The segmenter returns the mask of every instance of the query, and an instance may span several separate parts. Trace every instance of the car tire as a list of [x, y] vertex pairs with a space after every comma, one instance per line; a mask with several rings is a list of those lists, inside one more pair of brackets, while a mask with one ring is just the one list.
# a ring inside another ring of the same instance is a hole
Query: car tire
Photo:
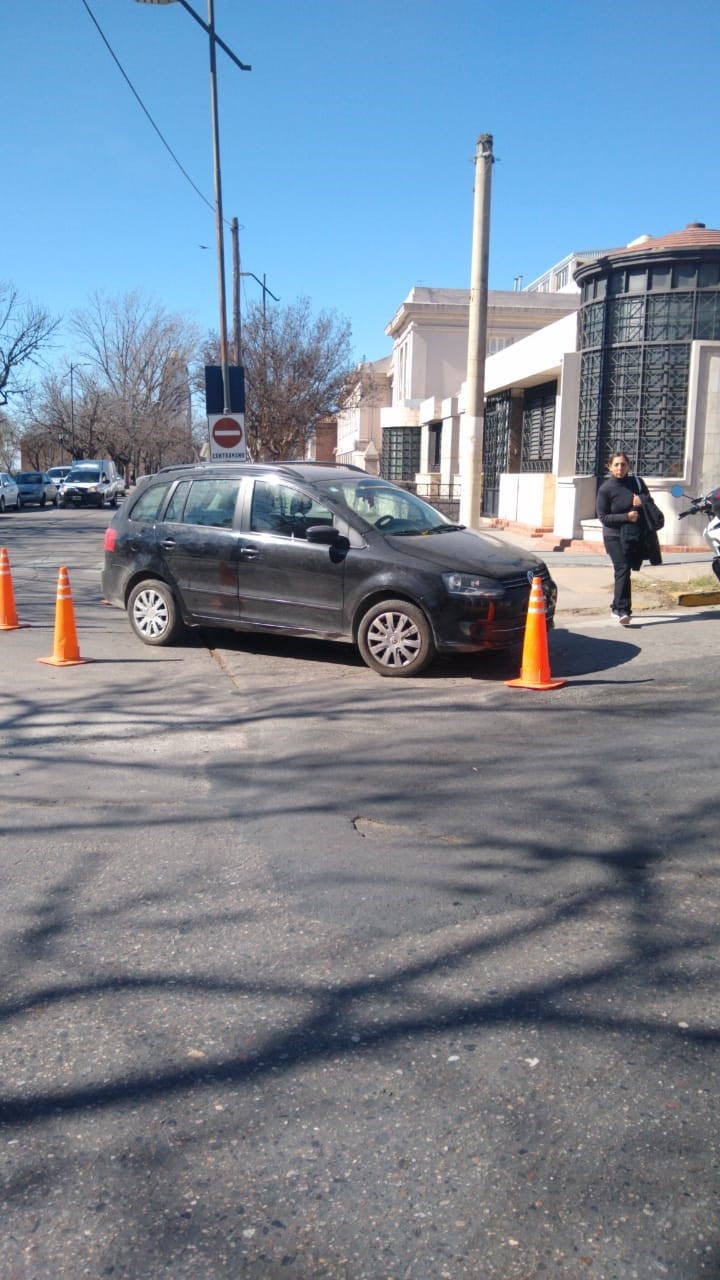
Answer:
[[358, 646], [362, 657], [366, 664], [382, 676], [399, 678], [415, 676], [425, 669], [435, 656], [435, 646], [431, 628], [422, 610], [407, 601], [388, 599], [379, 602], [370, 608], [361, 620], [358, 632]]
[[182, 627], [175, 599], [171, 590], [163, 581], [151, 579], [145, 579], [132, 590], [127, 602], [127, 613], [134, 632], [143, 643], [155, 646], [169, 645], [176, 639]]
[[4, 514], [5, 510], [5, 501], [4, 496], [0, 496], [0, 514]]
[[110, 507], [115, 508], [117, 507], [117, 497], [114, 493], [109, 502]]
[[40, 500], [39, 504], [41, 508], [44, 508], [46, 504], [46, 497], [45, 493], [43, 493], [40, 499]]

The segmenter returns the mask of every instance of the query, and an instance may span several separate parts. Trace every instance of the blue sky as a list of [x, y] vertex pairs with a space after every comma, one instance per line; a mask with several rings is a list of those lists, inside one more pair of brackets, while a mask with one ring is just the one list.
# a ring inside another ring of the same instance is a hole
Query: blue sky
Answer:
[[[219, 117], [225, 216], [241, 222], [242, 269], [261, 277], [284, 304], [307, 295], [315, 311], [330, 309], [351, 320], [355, 358], [376, 359], [391, 351], [383, 329], [413, 285], [463, 288], [469, 285], [475, 140], [481, 132], [494, 135], [490, 286], [511, 289], [518, 274], [527, 283], [573, 250], [616, 246], [644, 233], [663, 234], [696, 220], [720, 227], [717, 132], [720, 5], [699, 0], [627, 0], [621, 7], [587, 0], [483, 4], [481, 0], [214, 0], [217, 32], [252, 71], [242, 73], [218, 50]], [[97, 291], [114, 298], [136, 288], [171, 312], [183, 312], [205, 331], [218, 328], [214, 216], [162, 146], [99, 36], [82, 0], [24, 0], [3, 6], [1, 91], [4, 121], [0, 272], [26, 298], [65, 318]], [[127, 0], [87, 0], [128, 77], [184, 167], [211, 204], [213, 196], [207, 36], [179, 4], [153, 5]], [[76, 354], [63, 335], [48, 359], [59, 364]], [[260, 299], [260, 288], [249, 277], [242, 282], [245, 299]], [[206, 0], [195, 0], [194, 8], [206, 19]], [[227, 237], [228, 299], [232, 287]]]

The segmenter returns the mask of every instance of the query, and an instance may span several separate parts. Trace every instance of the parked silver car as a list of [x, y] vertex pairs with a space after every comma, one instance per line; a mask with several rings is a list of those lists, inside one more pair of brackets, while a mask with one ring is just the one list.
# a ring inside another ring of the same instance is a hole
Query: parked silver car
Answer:
[[15, 480], [18, 487], [22, 505], [36, 504], [43, 508], [49, 503], [57, 507], [58, 500], [58, 488], [46, 472], [37, 471], [16, 472]]
[[19, 489], [12, 477], [7, 472], [0, 472], [0, 513], [4, 512], [7, 508], [13, 508], [19, 510], [22, 504]]
[[69, 473], [71, 469], [70, 465], [57, 465], [47, 469], [47, 473], [50, 478], [59, 488], [62, 482]]

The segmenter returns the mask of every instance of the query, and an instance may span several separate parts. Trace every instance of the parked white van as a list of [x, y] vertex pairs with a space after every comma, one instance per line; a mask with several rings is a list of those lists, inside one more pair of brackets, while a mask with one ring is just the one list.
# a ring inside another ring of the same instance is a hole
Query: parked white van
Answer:
[[114, 462], [110, 459], [76, 460], [61, 485], [58, 500], [61, 507], [72, 505], [78, 506], [93, 505], [100, 507], [107, 505], [114, 507], [117, 505], [117, 498], [124, 495], [124, 485], [117, 472]]

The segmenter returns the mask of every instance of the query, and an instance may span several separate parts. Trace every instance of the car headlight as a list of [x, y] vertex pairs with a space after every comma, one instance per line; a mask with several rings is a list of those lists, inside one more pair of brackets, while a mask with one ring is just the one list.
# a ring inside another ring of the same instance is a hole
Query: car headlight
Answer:
[[443, 581], [449, 594], [456, 595], [479, 597], [487, 599], [498, 599], [503, 597], [504, 593], [503, 589], [494, 581], [474, 574], [458, 573], [453, 573], [442, 574]]

